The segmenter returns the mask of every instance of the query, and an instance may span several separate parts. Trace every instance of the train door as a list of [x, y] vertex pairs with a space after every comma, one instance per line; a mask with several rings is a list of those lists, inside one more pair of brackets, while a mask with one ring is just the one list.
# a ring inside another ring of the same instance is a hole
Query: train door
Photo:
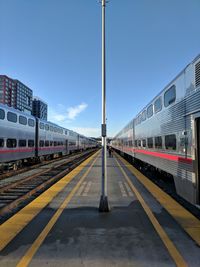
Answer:
[[197, 142], [197, 148], [196, 146], [197, 152], [197, 176], [198, 182], [197, 180], [198, 192], [198, 204], [200, 204], [200, 118], [197, 118], [196, 123], [196, 129], [197, 133], [196, 131], [197, 140], [196, 138]]
[[66, 148], [66, 154], [69, 154], [69, 144], [67, 139], [65, 144]]

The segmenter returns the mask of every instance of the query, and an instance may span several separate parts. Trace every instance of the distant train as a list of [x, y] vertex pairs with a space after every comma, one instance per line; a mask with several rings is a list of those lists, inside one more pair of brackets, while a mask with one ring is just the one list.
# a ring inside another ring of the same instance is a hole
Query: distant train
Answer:
[[160, 170], [173, 175], [177, 193], [191, 203], [200, 205], [200, 54], [171, 82], [145, 107], [141, 110], [137, 116], [116, 135], [112, 142], [113, 148], [124, 154], [128, 155], [134, 160], [139, 160]]
[[98, 146], [95, 140], [86, 137], [75, 132], [61, 127], [57, 125], [50, 122], [41, 120], [30, 115], [28, 115], [17, 110], [4, 105], [0, 104], [0, 164], [8, 162], [14, 162], [19, 163], [26, 161], [40, 160], [47, 157], [52, 157], [56, 155], [66, 155], [74, 151], [79, 150], [84, 150]]

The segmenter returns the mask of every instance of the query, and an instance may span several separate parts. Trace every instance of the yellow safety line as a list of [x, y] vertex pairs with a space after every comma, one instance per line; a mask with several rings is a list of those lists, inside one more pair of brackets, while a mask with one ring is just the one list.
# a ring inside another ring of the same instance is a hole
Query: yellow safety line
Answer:
[[84, 175], [83, 175], [79, 181], [60, 206], [49, 222], [37, 238], [32, 245], [25, 254], [17, 265], [17, 267], [23, 267], [28, 266], [30, 262], [41, 245], [47, 236], [50, 231], [57, 221], [61, 214], [77, 191], [81, 185], [84, 180], [85, 179], [95, 163], [97, 159], [98, 158], [96, 158], [91, 165]]
[[85, 166], [87, 164], [100, 152], [97, 152], [69, 173], [42, 194], [13, 216], [0, 226], [0, 251], [2, 251], [11, 240], [33, 219], [44, 207], [48, 205], [57, 194], [77, 175], [78, 175]]
[[184, 208], [172, 198], [147, 178], [140, 172], [125, 160], [122, 157], [118, 156], [120, 159], [125, 165], [136, 177], [147, 189], [157, 200], [168, 212], [181, 226], [190, 237], [200, 246], [200, 222], [197, 218]]
[[188, 266], [187, 264], [175, 246], [168, 236], [167, 234], [159, 223], [155, 216], [153, 214], [151, 210], [148, 206], [144, 200], [141, 195], [132, 183], [131, 181], [123, 169], [120, 165], [117, 159], [116, 160], [116, 161], [127, 182], [139, 201], [147, 215], [156, 231], [160, 237], [167, 249], [169, 253], [173, 259], [175, 263], [178, 267], [184, 267]]

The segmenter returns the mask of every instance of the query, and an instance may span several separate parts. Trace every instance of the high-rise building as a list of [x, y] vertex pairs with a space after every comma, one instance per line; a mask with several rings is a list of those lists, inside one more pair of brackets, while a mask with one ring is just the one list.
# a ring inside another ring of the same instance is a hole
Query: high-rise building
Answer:
[[31, 114], [32, 112], [32, 97], [33, 93], [31, 89], [18, 80], [12, 79], [5, 75], [0, 75], [0, 103], [2, 103], [26, 113]]
[[33, 114], [34, 116], [47, 121], [47, 111], [48, 107], [46, 103], [42, 100], [37, 97], [34, 97], [33, 102], [32, 116]]
[[16, 91], [16, 97], [17, 95], [16, 102], [16, 108], [22, 111], [23, 112], [30, 114], [32, 113], [32, 105], [33, 91], [28, 87], [18, 80], [13, 80], [15, 81]]
[[7, 76], [5, 75], [0, 75], [0, 103], [2, 103], [12, 107], [16, 108], [16, 88], [15, 81]]

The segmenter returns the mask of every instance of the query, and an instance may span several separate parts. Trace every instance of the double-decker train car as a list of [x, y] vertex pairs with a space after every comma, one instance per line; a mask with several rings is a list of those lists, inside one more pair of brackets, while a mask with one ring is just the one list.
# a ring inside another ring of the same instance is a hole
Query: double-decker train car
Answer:
[[13, 162], [20, 163], [23, 161], [35, 160], [39, 160], [46, 157], [58, 155], [65, 155], [73, 152], [77, 150], [87, 150], [85, 149], [96, 147], [97, 145], [96, 141], [90, 138], [85, 137], [75, 132], [61, 127], [55, 124], [48, 121], [44, 121], [16, 110], [5, 105], [0, 104], [0, 164], [4, 163]]
[[177, 193], [190, 202], [194, 204], [200, 204], [200, 54], [145, 107], [138, 114], [131, 122], [116, 135], [112, 142], [113, 148], [145, 163], [172, 175], [173, 175]]
[[35, 147], [36, 119], [33, 117], [25, 114], [3, 105], [0, 105], [0, 162], [6, 162], [20, 160], [26, 158], [31, 158], [35, 157]]

